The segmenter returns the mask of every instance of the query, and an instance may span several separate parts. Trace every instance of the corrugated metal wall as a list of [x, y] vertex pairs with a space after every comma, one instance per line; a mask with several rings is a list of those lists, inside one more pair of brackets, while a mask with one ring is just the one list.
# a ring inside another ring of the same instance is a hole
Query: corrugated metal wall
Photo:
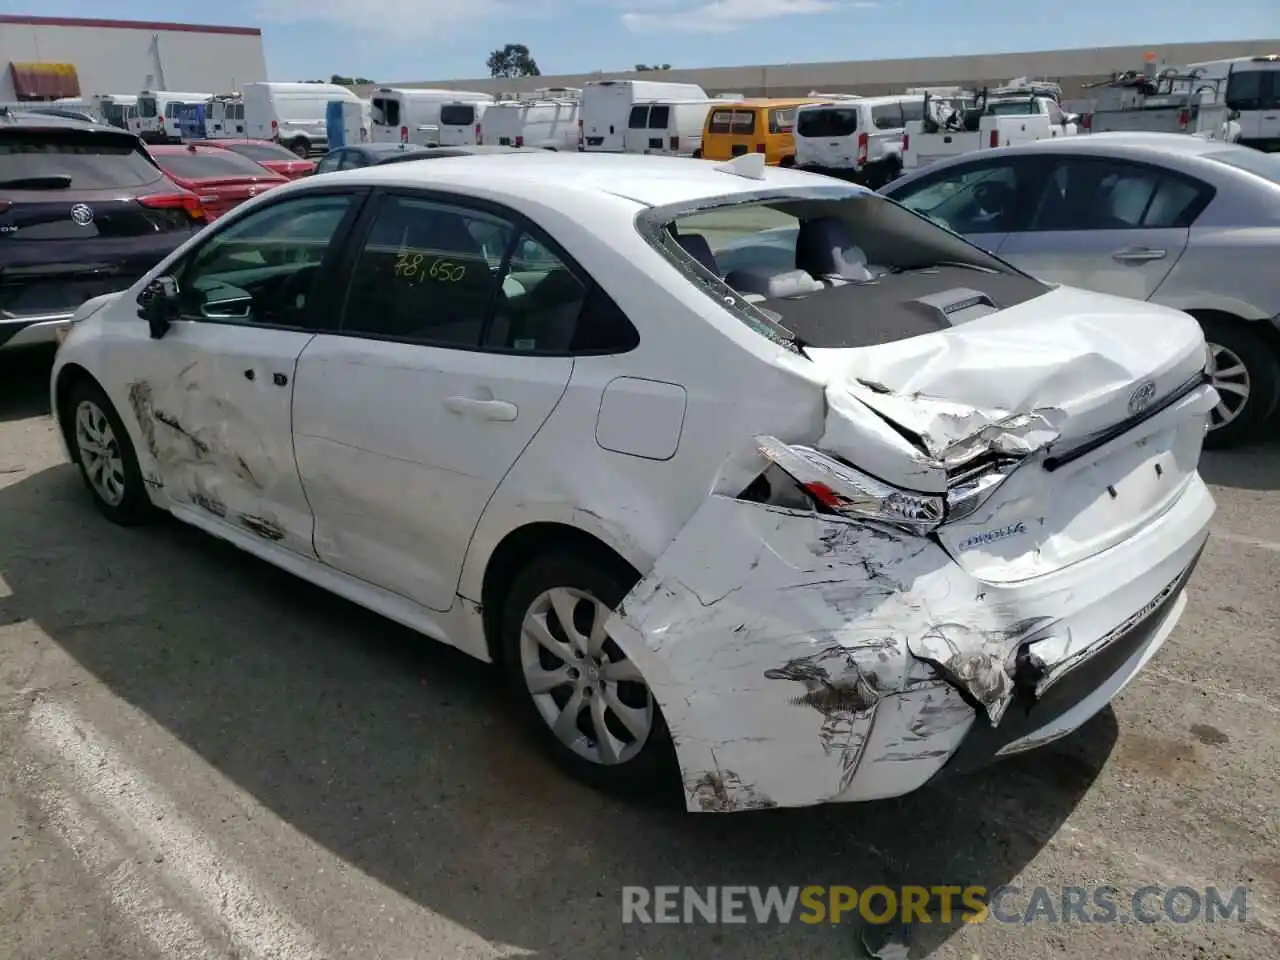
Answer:
[[[1153, 50], [1165, 63], [1176, 65], [1207, 60], [1280, 52], [1280, 39], [1203, 43], [1169, 44], [1147, 47], [1120, 47], [973, 56], [830, 63], [808, 63], [666, 71], [661, 73], [599, 72], [589, 74], [544, 76], [514, 81], [484, 78], [391, 82], [382, 85], [404, 87], [441, 87], [494, 92], [532, 90], [539, 87], [577, 86], [594, 79], [657, 79], [701, 84], [709, 93], [736, 92], [749, 96], [802, 96], [813, 90], [866, 94], [897, 93], [908, 87], [931, 85], [997, 85], [1020, 75], [1054, 80], [1063, 85], [1065, 98], [1081, 97], [1081, 83], [1105, 78], [1115, 71], [1142, 68], [1143, 54]], [[362, 88], [359, 95], [367, 97], [370, 90]]]
[[13, 61], [75, 64], [83, 97], [99, 93], [129, 94], [160, 83], [158, 79], [147, 79], [157, 73], [153, 40], [157, 43], [167, 88], [172, 90], [216, 93], [227, 92], [245, 83], [268, 79], [261, 35], [203, 33], [169, 30], [55, 26], [0, 23], [0, 103], [15, 99], [9, 65]]

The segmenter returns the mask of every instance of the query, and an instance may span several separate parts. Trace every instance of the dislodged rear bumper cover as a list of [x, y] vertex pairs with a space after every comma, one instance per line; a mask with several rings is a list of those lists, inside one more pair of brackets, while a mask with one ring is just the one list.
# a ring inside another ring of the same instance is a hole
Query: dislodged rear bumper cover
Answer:
[[[1133, 538], [1105, 552], [1042, 577], [1010, 584], [988, 585], [965, 573], [934, 540], [888, 533], [840, 519], [712, 495], [612, 617], [607, 629], [646, 676], [671, 728], [690, 811], [722, 811], [898, 796], [920, 787], [943, 767], [977, 725], [996, 726], [1015, 695], [1016, 658], [1034, 639], [1043, 655], [1036, 676], [1057, 680], [1089, 659], [1092, 648], [1151, 605], [1192, 565], [1207, 537], [1214, 501], [1197, 475], [1169, 509]], [[1178, 601], [1161, 608], [1129, 670], [1102, 679], [1095, 698], [1047, 731], [1044, 742], [1065, 734], [1103, 706], [1167, 637], [1183, 607]]]

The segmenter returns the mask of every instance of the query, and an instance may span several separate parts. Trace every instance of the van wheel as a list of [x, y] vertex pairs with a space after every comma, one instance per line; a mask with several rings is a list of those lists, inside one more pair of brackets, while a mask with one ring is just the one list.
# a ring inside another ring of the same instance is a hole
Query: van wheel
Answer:
[[298, 138], [291, 142], [289, 149], [300, 158], [306, 159], [310, 152], [310, 144], [305, 138]]
[[692, 154], [692, 158], [697, 159], [702, 159], [703, 155], [701, 148], [697, 148]]
[[508, 686], [520, 715], [552, 756], [572, 774], [599, 788], [629, 795], [670, 791], [679, 782], [670, 735], [654, 697], [639, 670], [602, 628], [636, 580], [635, 572], [611, 556], [564, 552], [547, 553], [531, 562], [515, 579], [503, 603], [501, 624], [502, 664]]
[[794, 156], [784, 156], [780, 161], [780, 166], [784, 168], [791, 168], [795, 166], [796, 160]]
[[1198, 317], [1213, 356], [1212, 381], [1219, 394], [1220, 403], [1210, 414], [1209, 429], [1204, 446], [1210, 449], [1221, 449], [1259, 440], [1280, 401], [1280, 358], [1274, 348], [1243, 321], [1203, 317]]

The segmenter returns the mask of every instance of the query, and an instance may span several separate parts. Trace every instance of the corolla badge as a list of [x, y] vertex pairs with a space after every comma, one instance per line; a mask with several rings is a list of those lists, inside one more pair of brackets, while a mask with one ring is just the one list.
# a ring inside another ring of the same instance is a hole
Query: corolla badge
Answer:
[[960, 551], [964, 551], [994, 543], [1025, 534], [1027, 530], [1025, 523], [1020, 521], [1013, 523], [1001, 528], [981, 532], [961, 540], [957, 546]]
[[70, 216], [74, 223], [82, 227], [86, 227], [93, 223], [94, 215], [92, 208], [87, 205], [82, 203], [73, 205], [70, 211]]
[[1128, 410], [1131, 415], [1137, 415], [1149, 407], [1155, 399], [1156, 391], [1156, 384], [1152, 381], [1148, 380], [1139, 385], [1130, 396], [1128, 403]]

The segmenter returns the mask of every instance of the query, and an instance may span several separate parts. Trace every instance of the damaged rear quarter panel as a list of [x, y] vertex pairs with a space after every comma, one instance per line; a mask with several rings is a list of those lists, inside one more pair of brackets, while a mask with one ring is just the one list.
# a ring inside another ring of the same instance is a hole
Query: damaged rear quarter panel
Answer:
[[[886, 533], [838, 520], [712, 495], [610, 620], [609, 629], [648, 678], [673, 734], [690, 809], [719, 811], [901, 793], [919, 786], [955, 746], [973, 721], [975, 712], [925, 664], [910, 654], [908, 643], [940, 620], [975, 617], [972, 595], [960, 597], [948, 557], [931, 541]], [[886, 768], [878, 784], [858, 778], [859, 770], [873, 764]]]

